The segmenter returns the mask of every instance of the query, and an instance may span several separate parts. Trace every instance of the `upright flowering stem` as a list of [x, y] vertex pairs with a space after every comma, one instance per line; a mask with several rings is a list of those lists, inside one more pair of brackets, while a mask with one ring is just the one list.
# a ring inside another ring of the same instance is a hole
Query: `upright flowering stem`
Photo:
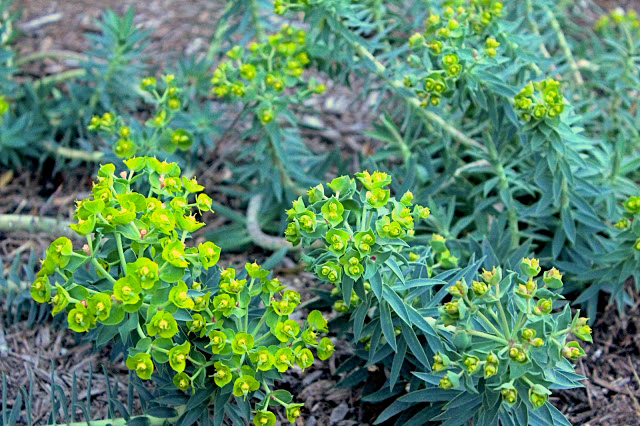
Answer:
[[547, 6], [543, 5], [544, 12], [556, 34], [558, 41], [558, 43], [566, 57], [573, 74], [576, 84], [580, 86], [584, 84], [584, 81], [570, 48], [559, 23], [553, 11]]
[[[418, 99], [404, 95], [400, 95], [411, 105], [417, 109], [415, 110], [427, 120], [441, 127], [446, 132], [461, 143], [467, 146], [477, 148], [486, 153], [486, 147], [475, 141], [448, 123], [441, 117], [436, 114], [421, 107]], [[352, 46], [357, 53], [371, 62], [375, 68], [377, 76], [385, 79], [386, 67], [379, 61], [362, 45], [353, 41], [349, 40]], [[396, 90], [405, 87], [402, 81], [388, 81]]]
[[259, 9], [258, 0], [250, 0], [251, 14], [252, 18], [252, 22], [256, 36], [256, 38], [260, 43], [264, 42], [265, 37], [264, 30], [260, 22]]
[[504, 335], [504, 333], [500, 332], [493, 324], [482, 312], [478, 310], [477, 313], [480, 318], [486, 323], [493, 332], [500, 336], [500, 335]]
[[111, 276], [100, 264], [97, 260], [96, 258], [92, 258], [91, 261], [97, 271], [99, 272], [112, 283], [116, 283], [116, 279]]
[[468, 334], [473, 336], [482, 337], [486, 339], [492, 340], [505, 345], [508, 345], [509, 343], [506, 339], [486, 333], [474, 330], [468, 330], [467, 332]]
[[122, 272], [123, 275], [126, 275], [126, 260], [124, 254], [122, 242], [120, 234], [115, 234], [116, 236], [116, 242], [118, 250], [121, 265], [120, 265]]
[[509, 339], [512, 338], [510, 330], [504, 309], [502, 305], [501, 298], [499, 283], [497, 283], [495, 287], [496, 289], [496, 296], [498, 300], [496, 304], [499, 312], [502, 323], [504, 334], [508, 340]]

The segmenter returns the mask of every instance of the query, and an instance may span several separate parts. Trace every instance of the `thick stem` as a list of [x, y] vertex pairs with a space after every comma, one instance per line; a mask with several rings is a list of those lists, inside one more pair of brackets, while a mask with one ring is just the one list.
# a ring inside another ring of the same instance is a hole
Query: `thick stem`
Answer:
[[97, 271], [98, 271], [106, 278], [111, 282], [114, 283], [116, 282], [116, 279], [111, 276], [94, 257], [93, 259], [92, 257], [91, 261]]
[[556, 36], [560, 47], [567, 58], [570, 67], [573, 72], [573, 76], [576, 84], [580, 86], [584, 84], [584, 81], [574, 58], [571, 50], [560, 25], [552, 10], [547, 5], [542, 5], [546, 15], [549, 20], [552, 27], [556, 33]]
[[222, 14], [220, 19], [219, 19], [208, 50], [206, 56], [207, 61], [212, 61], [216, 52], [218, 52], [221, 44], [222, 39], [222, 35], [226, 32], [229, 27], [231, 22], [226, 15], [231, 9], [234, 5], [234, 1], [228, 1]]
[[54, 84], [62, 82], [86, 75], [86, 70], [82, 69], [73, 69], [65, 71], [53, 75], [44, 77], [33, 82], [33, 84], [36, 89], [40, 87], [41, 85]]
[[59, 157], [63, 157], [74, 160], [79, 160], [89, 162], [100, 162], [104, 155], [105, 154], [99, 151], [90, 152], [69, 148], [57, 146], [50, 142], [43, 142], [42, 146], [48, 151]]
[[[532, 0], [526, 0], [526, 14], [528, 22], [532, 32], [539, 37], [542, 37], [538, 26], [533, 16], [534, 10], [533, 12], [533, 7]], [[541, 43], [540, 50], [544, 58], [550, 58], [551, 56], [548, 50], [542, 41]]]
[[503, 337], [505, 337], [503, 333], [498, 330], [493, 324], [482, 312], [478, 310], [477, 313], [478, 315], [493, 332], [497, 335]]
[[46, 51], [35, 52], [27, 55], [22, 56], [15, 60], [15, 66], [20, 66], [30, 62], [33, 62], [41, 59], [50, 58], [71, 59], [81, 61], [85, 61], [89, 58], [85, 55], [81, 54], [71, 51], [61, 50], [50, 50]]
[[284, 247], [285, 247], [289, 250], [299, 250], [301, 246], [294, 247], [291, 243], [280, 237], [271, 236], [266, 234], [260, 229], [258, 216], [262, 202], [262, 194], [257, 194], [250, 199], [247, 211], [247, 232], [256, 245], [266, 249], [276, 251]]
[[496, 284], [496, 295], [497, 299], [498, 299], [496, 304], [498, 308], [499, 313], [503, 328], [503, 333], [507, 338], [511, 338], [512, 337], [510, 331], [507, 320], [506, 315], [503, 308], [501, 298], [499, 284]]
[[[417, 98], [401, 95], [405, 101], [415, 108], [423, 118], [441, 127], [447, 133], [464, 145], [477, 148], [486, 153], [486, 148], [463, 133], [448, 123], [441, 117], [431, 111], [429, 111], [420, 106], [420, 103]], [[351, 40], [351, 45], [359, 55], [368, 59], [373, 65], [378, 76], [388, 81], [394, 88], [399, 89], [404, 87], [403, 81], [391, 81], [387, 80], [385, 75], [386, 67], [379, 61], [363, 46]]]
[[133, 417], [128, 420], [121, 418], [108, 419], [88, 422], [78, 422], [61, 424], [57, 424], [54, 426], [124, 426], [138, 420], [140, 423], [153, 426], [158, 425], [175, 424], [181, 415], [184, 413], [186, 406], [176, 407], [177, 415], [171, 418], [161, 418], [150, 416], [141, 416]]
[[251, 13], [252, 21], [257, 40], [261, 43], [264, 42], [265, 36], [264, 30], [260, 22], [260, 12], [258, 2], [257, 0], [250, 0]]
[[495, 341], [502, 344], [507, 345], [509, 344], [509, 342], [503, 338], [486, 333], [474, 330], [470, 330], [468, 331], [469, 335], [480, 337], [491, 340]]
[[120, 268], [123, 276], [126, 275], [126, 261], [123, 248], [121, 236], [119, 233], [116, 233], [116, 242], [120, 260]]
[[79, 235], [68, 228], [71, 222], [54, 218], [33, 216], [29, 215], [16, 215], [8, 214], [6, 215], [0, 215], [0, 232], [25, 231], [34, 232], [41, 232], [49, 234], [58, 234], [72, 238], [79, 238]]

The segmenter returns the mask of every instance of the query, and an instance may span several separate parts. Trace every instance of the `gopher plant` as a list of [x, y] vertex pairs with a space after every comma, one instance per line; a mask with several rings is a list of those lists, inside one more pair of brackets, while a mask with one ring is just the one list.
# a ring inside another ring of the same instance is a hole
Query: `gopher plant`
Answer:
[[[335, 349], [330, 340], [319, 335], [327, 330], [327, 324], [318, 311], [312, 311], [304, 321], [288, 319], [300, 302], [300, 294], [284, 287], [256, 263], [247, 263], [243, 271], [218, 268], [220, 249], [211, 242], [187, 246], [189, 235], [205, 224], [197, 220], [195, 211], [210, 211], [211, 201], [196, 180], [180, 176], [180, 168], [174, 163], [161, 162], [153, 158], [137, 157], [124, 161], [129, 170], [116, 175], [113, 163], [101, 166], [90, 199], [78, 202], [72, 229], [87, 239], [84, 247], [75, 250], [69, 238], [61, 237], [51, 244], [30, 293], [35, 301], [53, 305], [53, 315], [66, 314], [71, 331], [93, 333], [98, 344], [118, 337], [129, 350], [125, 365], [142, 380], [157, 379], [162, 392], [173, 386], [188, 396], [187, 402], [176, 407], [170, 422], [187, 423], [206, 418], [212, 410], [214, 424], [222, 424], [226, 415], [236, 424], [245, 424], [252, 418], [257, 426], [274, 425], [276, 421], [272, 406], [285, 406], [287, 420], [293, 423], [300, 414], [302, 405], [293, 401], [290, 392], [274, 389], [274, 382], [295, 365], [303, 369], [312, 366], [315, 356], [325, 361]], [[145, 186], [146, 196], [133, 189]]]
[[[567, 424], [566, 418], [547, 401], [552, 389], [579, 387], [583, 377], [575, 373], [572, 363], [585, 354], [578, 342], [570, 340], [570, 335], [591, 342], [587, 319], [573, 313], [558, 292], [563, 286], [562, 275], [555, 267], [542, 274], [538, 259], [523, 258], [518, 272], [503, 273], [499, 266], [478, 275], [479, 266], [485, 261], [472, 262], [461, 270], [442, 235], [433, 234], [427, 247], [414, 245], [414, 228], [417, 221], [431, 218], [429, 208], [413, 204], [413, 193], [405, 192], [399, 201], [390, 194], [391, 175], [379, 172], [356, 173], [357, 181], [344, 175], [327, 184], [330, 194], [322, 184], [308, 190], [308, 204], [299, 198], [288, 212], [290, 222], [285, 235], [290, 242], [308, 247], [319, 240], [324, 247], [309, 249], [303, 258], [319, 279], [331, 283], [344, 298], [333, 305], [340, 312], [353, 312], [350, 321], [357, 348], [366, 352], [364, 368], [380, 362], [389, 368], [388, 382], [374, 394], [365, 396], [364, 401], [376, 402], [400, 395], [377, 419], [378, 424], [400, 414], [396, 424], [420, 425], [434, 420], [458, 425], [470, 420], [479, 424], [495, 424], [497, 418], [503, 424]], [[409, 393], [402, 396], [402, 384]]]

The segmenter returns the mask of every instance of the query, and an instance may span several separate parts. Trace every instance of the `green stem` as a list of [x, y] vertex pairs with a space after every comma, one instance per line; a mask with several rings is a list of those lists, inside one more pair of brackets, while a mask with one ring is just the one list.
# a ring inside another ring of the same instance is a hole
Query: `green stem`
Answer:
[[[526, 14], [527, 20], [532, 31], [535, 35], [541, 38], [542, 37], [538, 26], [534, 18], [532, 18], [534, 12], [533, 7], [532, 0], [526, 0]], [[541, 41], [540, 50], [544, 58], [550, 58], [551, 56], [548, 50], [545, 45]]]
[[143, 330], [142, 329], [139, 323], [137, 325], [137, 331], [141, 339], [143, 339], [147, 337]]
[[299, 250], [301, 246], [294, 247], [291, 243], [280, 237], [277, 237], [265, 234], [260, 228], [258, 217], [262, 202], [262, 194], [255, 194], [250, 200], [247, 209], [246, 220], [247, 232], [257, 246], [270, 250], [276, 251], [284, 247], [291, 251], [295, 250]]
[[16, 59], [14, 65], [18, 67], [27, 63], [36, 61], [41, 59], [50, 58], [54, 58], [71, 59], [81, 61], [86, 61], [88, 56], [71, 51], [59, 50], [50, 50], [48, 51], [36, 52], [26, 55], [20, 57]]
[[33, 83], [34, 88], [38, 89], [42, 85], [54, 84], [62, 82], [86, 75], [86, 70], [82, 69], [73, 69], [64, 71], [54, 75], [44, 77], [37, 80]]
[[474, 330], [469, 330], [468, 332], [470, 336], [475, 336], [484, 338], [495, 341], [502, 344], [507, 345], [510, 343], [502, 337], [495, 336], [487, 333]]
[[65, 147], [57, 146], [50, 142], [43, 142], [42, 147], [56, 156], [62, 157], [74, 160], [79, 160], [87, 162], [100, 162], [104, 155], [102, 152], [98, 151], [89, 152]]
[[578, 67], [561, 27], [553, 11], [548, 6], [542, 5], [543, 9], [550, 22], [551, 27], [554, 29], [560, 47], [567, 58], [570, 67], [573, 73], [574, 80], [578, 86], [583, 86], [584, 81]]
[[126, 259], [125, 259], [121, 236], [119, 233], [116, 233], [116, 242], [120, 260], [120, 267], [123, 275], [126, 275]]
[[[519, 226], [518, 215], [513, 205], [514, 201], [510, 191], [509, 190], [509, 185], [508, 180], [498, 154], [498, 152], [494, 142], [490, 139], [489, 146], [489, 153], [496, 175], [498, 178], [500, 187], [507, 194], [508, 200], [507, 198], [508, 205], [505, 205], [508, 212], [508, 220], [511, 237], [510, 243], [512, 248], [518, 246], [519, 242]], [[504, 199], [502, 204], [505, 204]]]
[[175, 424], [181, 415], [185, 412], [186, 406], [176, 407], [177, 415], [171, 418], [161, 418], [150, 416], [141, 416], [131, 417], [128, 421], [123, 418], [117, 418], [101, 420], [93, 420], [90, 422], [78, 422], [61, 424], [57, 424], [54, 426], [124, 426], [138, 420], [142, 424], [153, 426], [159, 426], [169, 424]]
[[[410, 96], [400, 94], [409, 105], [413, 106], [420, 115], [427, 120], [441, 127], [447, 133], [464, 145], [477, 148], [486, 153], [486, 148], [463, 133], [453, 126], [448, 123], [441, 117], [436, 114], [421, 107], [418, 99]], [[373, 65], [377, 74], [395, 88], [400, 89], [404, 89], [404, 83], [398, 80], [390, 81], [385, 77], [386, 67], [379, 61], [365, 47], [354, 41], [348, 41], [358, 54], [368, 59]]]
[[477, 313], [480, 318], [488, 325], [491, 330], [499, 336], [503, 337], [504, 339], [505, 335], [501, 332], [500, 332], [486, 316], [479, 310], [478, 309]]
[[206, 59], [209, 63], [213, 60], [215, 53], [219, 51], [222, 39], [222, 35], [226, 32], [230, 25], [231, 20], [226, 16], [234, 5], [234, 2], [230, 1], [225, 3], [226, 5], [220, 19], [219, 19], [208, 50], [206, 55]]
[[265, 36], [264, 30], [260, 22], [259, 7], [257, 0], [250, 0], [251, 14], [252, 22], [256, 36], [257, 41], [260, 43], [264, 42]]
[[33, 232], [39, 232], [62, 235], [72, 238], [78, 238], [79, 236], [68, 228], [71, 222], [54, 218], [33, 216], [29, 215], [22, 215], [4, 214], [0, 216], [0, 232], [24, 231]]
[[258, 323], [251, 334], [254, 338], [256, 338], [255, 337], [266, 320], [266, 315], [263, 315]]
[[571, 332], [572, 328], [570, 327], [567, 328], [562, 330], [560, 330], [556, 332], [551, 334], [551, 337], [555, 338], [567, 333]]
[[254, 341], [254, 346], [271, 335], [271, 331], [267, 331], [267, 332]]
[[504, 335], [508, 338], [512, 338], [510, 331], [508, 324], [508, 323], [504, 309], [502, 305], [500, 292], [499, 283], [495, 285], [496, 289], [496, 296], [498, 300], [497, 301], [496, 305], [497, 305], [501, 320], [504, 331]]
[[156, 350], [162, 353], [166, 353], [165, 354], [169, 353], [169, 350], [156, 346], [153, 346], [153, 350]]
[[529, 379], [525, 376], [521, 376], [521, 379], [527, 383], [530, 387], [533, 387], [534, 385], [534, 383]]
[[99, 271], [106, 278], [112, 283], [116, 283], [116, 279], [111, 276], [100, 264], [97, 260], [96, 258], [92, 258], [91, 261], [97, 271]]

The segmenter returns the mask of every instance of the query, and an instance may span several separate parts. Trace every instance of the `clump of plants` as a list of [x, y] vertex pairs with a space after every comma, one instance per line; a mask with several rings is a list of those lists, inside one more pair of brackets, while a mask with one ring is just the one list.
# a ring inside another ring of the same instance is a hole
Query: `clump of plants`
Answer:
[[[312, 365], [316, 357], [325, 361], [334, 351], [333, 343], [321, 334], [328, 331], [326, 321], [319, 311], [313, 311], [300, 323], [289, 318], [300, 302], [300, 294], [286, 288], [256, 263], [247, 263], [244, 271], [218, 268], [220, 249], [210, 241], [191, 247], [187, 245], [191, 233], [204, 225], [195, 215], [211, 210], [211, 201], [196, 180], [183, 177], [177, 164], [162, 162], [150, 157], [135, 157], [125, 161], [128, 170], [115, 175], [116, 168], [112, 163], [101, 166], [90, 198], [78, 202], [73, 230], [86, 238], [86, 244], [77, 250], [66, 236], [55, 240], [48, 249], [40, 271], [31, 288], [31, 295], [38, 303], [50, 303], [53, 315], [66, 314], [70, 330], [78, 332], [99, 331], [99, 341], [119, 335], [128, 352], [125, 364], [142, 379], [170, 380], [176, 388], [191, 395], [204, 388], [210, 393], [200, 404], [233, 404], [242, 407], [254, 400], [251, 412], [242, 410], [247, 421], [252, 417], [256, 425], [272, 425], [276, 420], [270, 406], [282, 405], [291, 423], [300, 415], [302, 404], [292, 402], [291, 393], [274, 388], [274, 383], [290, 368], [296, 366], [305, 369]], [[146, 196], [133, 188], [148, 187]]]
[[[323, 335], [330, 328], [315, 310], [303, 321], [290, 320], [300, 298], [254, 263], [241, 270], [218, 268], [219, 248], [243, 250], [253, 244], [275, 252], [274, 258], [298, 255], [320, 283], [318, 309], [335, 310], [331, 331], [353, 342], [353, 353], [339, 364], [340, 386], [362, 388], [363, 401], [387, 406], [375, 421], [402, 424], [568, 424], [549, 401], [550, 391], [581, 386], [573, 364], [585, 353], [579, 340], [590, 341], [590, 326], [605, 294], [621, 311], [632, 305], [632, 292], [640, 290], [640, 200], [638, 196], [638, 19], [634, 11], [609, 11], [591, 28], [582, 21], [594, 7], [557, 2], [470, 0], [416, 1], [276, 0], [267, 13], [256, 0], [228, 2], [204, 61], [189, 58], [161, 78], [146, 77], [138, 58], [145, 41], [129, 14], [121, 19], [107, 13], [95, 53], [99, 61], [82, 61], [80, 70], [16, 90], [6, 85], [16, 70], [12, 52], [0, 54], [0, 129], [0, 162], [18, 164], [28, 140], [47, 141], [51, 152], [94, 162], [105, 153], [60, 150], [84, 142], [87, 125], [113, 142], [113, 152], [129, 169], [120, 176], [113, 166], [102, 166], [90, 199], [79, 202], [73, 229], [87, 239], [86, 247], [76, 251], [66, 238], [54, 241], [31, 290], [33, 298], [64, 314], [71, 328], [88, 333], [100, 343], [115, 338], [126, 351], [133, 383], [150, 376], [159, 383], [148, 417], [162, 400], [181, 408], [164, 418], [200, 421], [212, 410], [214, 422], [274, 424], [273, 405], [282, 405], [291, 420], [300, 408], [288, 393], [273, 388], [283, 371], [330, 355], [334, 345]], [[224, 206], [202, 194], [196, 181], [181, 176], [177, 166], [139, 155], [185, 154], [197, 148], [204, 159], [213, 154], [198, 138], [197, 128], [222, 128], [217, 160], [233, 174], [217, 188], [230, 202]], [[203, 225], [198, 214], [214, 207], [230, 221], [205, 236], [213, 241], [189, 247], [189, 236]], [[329, 96], [322, 106], [306, 101], [326, 88], [307, 76], [318, 71], [329, 88], [355, 88], [350, 104]], [[334, 129], [316, 113], [325, 106], [343, 120], [356, 109], [372, 122]], [[142, 126], [132, 117], [140, 92], [151, 107], [142, 109], [150, 118]], [[229, 133], [240, 129], [237, 139], [223, 147]], [[51, 92], [63, 81], [67, 90]]]
[[[438, 330], [448, 342], [447, 348], [434, 356], [430, 373], [414, 373], [425, 382], [427, 389], [434, 385], [445, 390], [452, 390], [452, 396], [461, 397], [466, 393], [485, 402], [465, 412], [465, 416], [482, 419], [495, 418], [518, 418], [518, 410], [522, 413], [546, 406], [543, 412], [532, 411], [529, 415], [552, 423], [565, 421], [560, 413], [547, 403], [552, 387], [579, 387], [584, 378], [576, 373], [572, 364], [585, 354], [578, 341], [569, 340], [570, 336], [591, 342], [591, 331], [586, 318], [579, 317], [579, 312], [573, 316], [567, 303], [560, 312], [556, 309], [563, 298], [558, 292], [563, 286], [562, 275], [555, 267], [540, 275], [541, 270], [538, 259], [523, 258], [518, 272], [510, 272], [505, 277], [500, 267], [482, 271], [478, 279], [468, 283], [462, 279], [446, 289], [452, 298], [438, 307]], [[456, 416], [453, 402], [444, 404], [443, 411], [436, 419], [443, 420]]]
[[[563, 298], [557, 291], [563, 287], [562, 274], [554, 267], [539, 277], [541, 270], [538, 259], [522, 258], [520, 273], [510, 272], [504, 276], [501, 267], [495, 267], [477, 277], [477, 264], [472, 262], [462, 270], [458, 269], [458, 260], [448, 249], [442, 236], [433, 233], [428, 246], [411, 245], [416, 221], [430, 218], [430, 209], [413, 203], [413, 193], [405, 192], [398, 202], [387, 189], [392, 176], [380, 172], [355, 174], [362, 188], [346, 175], [326, 184], [332, 193], [326, 194], [323, 184], [308, 190], [308, 206], [299, 198], [287, 212], [290, 222], [285, 233], [289, 241], [309, 247], [303, 259], [318, 278], [335, 286], [333, 293], [343, 295], [333, 306], [338, 312], [352, 312], [349, 322], [354, 340], [368, 353], [366, 365], [394, 353], [389, 388], [392, 392], [404, 371], [424, 381], [422, 386], [404, 377], [411, 392], [390, 406], [391, 410], [402, 408], [424, 420], [447, 420], [453, 418], [457, 401], [467, 397], [478, 401], [473, 408], [465, 411], [466, 418], [478, 420], [500, 417], [504, 422], [522, 415], [565, 422], [564, 417], [548, 403], [549, 388], [560, 383], [567, 387], [579, 387], [583, 377], [576, 374], [571, 363], [585, 354], [577, 342], [567, 340], [570, 335], [591, 342], [591, 331], [586, 319], [572, 314], [567, 303], [560, 313], [554, 311]], [[430, 417], [417, 412], [424, 407], [425, 401], [443, 403], [431, 405]], [[439, 392], [433, 385], [451, 392], [432, 399]], [[386, 410], [377, 421], [384, 421], [390, 416]], [[324, 248], [312, 248], [320, 240]], [[534, 411], [545, 406], [543, 414]], [[406, 414], [400, 418], [406, 421], [411, 417]], [[444, 301], [447, 292], [452, 298]], [[430, 352], [433, 362], [426, 359]]]

